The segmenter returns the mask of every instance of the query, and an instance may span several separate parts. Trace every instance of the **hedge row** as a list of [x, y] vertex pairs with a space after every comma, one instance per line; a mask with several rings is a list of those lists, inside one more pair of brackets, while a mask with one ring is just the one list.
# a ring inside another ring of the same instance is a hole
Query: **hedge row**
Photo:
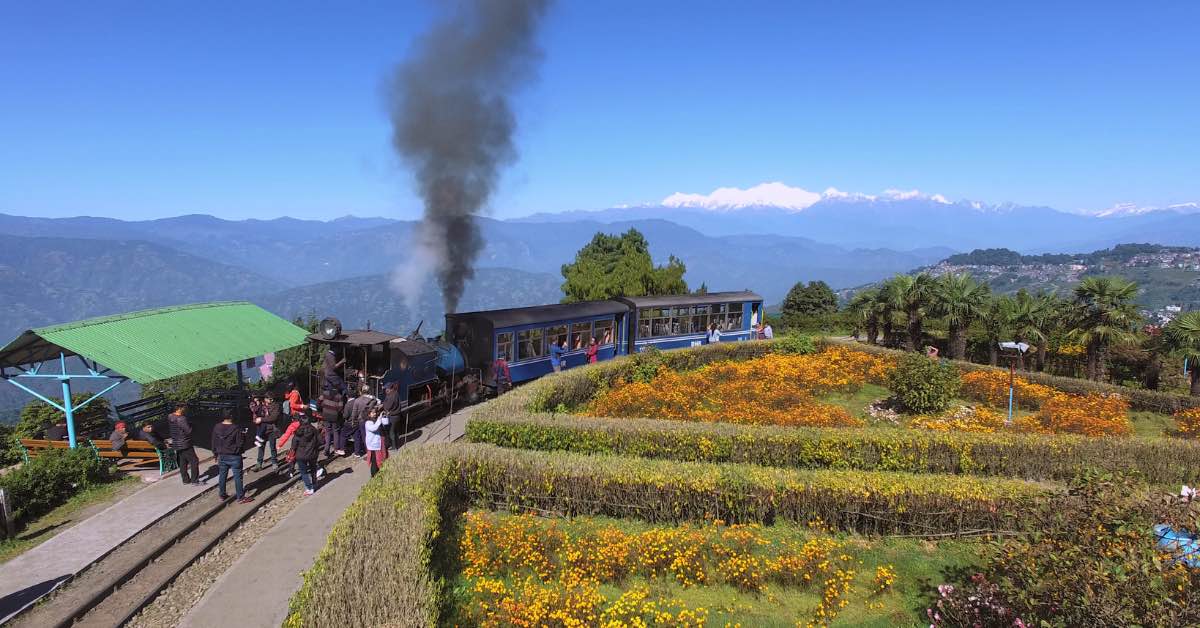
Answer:
[[378, 475], [365, 485], [352, 505], [343, 512], [312, 567], [304, 575], [302, 587], [293, 595], [284, 627], [319, 627], [338, 625], [359, 626], [436, 626], [445, 582], [437, 575], [444, 572], [438, 561], [452, 553], [439, 543], [446, 539], [455, 519], [464, 511], [454, 472], [456, 448], [444, 446], [413, 447], [388, 460]]
[[469, 441], [522, 449], [634, 456], [647, 458], [718, 463], [730, 462], [799, 469], [851, 469], [1012, 477], [1033, 480], [1069, 480], [1085, 468], [1134, 472], [1153, 484], [1193, 484], [1200, 476], [1200, 443], [1185, 441], [971, 433], [893, 428], [846, 429], [842, 428], [807, 428], [678, 422], [650, 419], [606, 419], [516, 414], [473, 417], [466, 427]]
[[1056, 490], [1050, 485], [1017, 480], [963, 476], [862, 471], [780, 469], [740, 464], [717, 464], [652, 460], [642, 458], [504, 449], [485, 445], [470, 445], [458, 459], [461, 485], [473, 504], [492, 509], [530, 510], [561, 516], [605, 516], [640, 519], [651, 523], [720, 520], [733, 523], [758, 522], [769, 524], [779, 519], [803, 524], [818, 518], [835, 529], [871, 534], [902, 534], [937, 535], [1013, 529], [1021, 524], [1019, 514], [1039, 506], [1038, 498]]
[[468, 506], [563, 515], [604, 515], [656, 522], [711, 521], [771, 523], [778, 519], [807, 524], [819, 519], [832, 528], [872, 533], [935, 536], [1017, 529], [1035, 513], [1058, 507], [1069, 498], [1058, 487], [1016, 480], [856, 471], [799, 471], [731, 464], [720, 465], [560, 453], [540, 453], [476, 444], [414, 445], [392, 458], [344, 513], [292, 601], [287, 626], [369, 625], [432, 626], [441, 618], [444, 583], [455, 550], [441, 544], [451, 538], [455, 521]]
[[[1200, 406], [1200, 397], [1141, 389], [1115, 385], [1082, 379], [1059, 376], [1033, 371], [1021, 371], [1020, 376], [1028, 381], [1052, 387], [1067, 393], [1078, 394], [1098, 393], [1119, 394], [1129, 400], [1132, 409], [1167, 414], [1173, 414], [1183, 409]], [[822, 346], [835, 345], [873, 354], [895, 356], [904, 355], [903, 351], [858, 342], [828, 338], [822, 338], [817, 343]], [[999, 371], [1008, 372], [1006, 368], [978, 364], [965, 361], [951, 361], [963, 371]]]

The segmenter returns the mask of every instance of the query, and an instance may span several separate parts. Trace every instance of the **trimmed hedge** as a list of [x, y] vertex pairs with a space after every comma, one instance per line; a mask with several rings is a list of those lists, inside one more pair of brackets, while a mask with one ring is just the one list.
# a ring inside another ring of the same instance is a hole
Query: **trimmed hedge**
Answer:
[[1015, 480], [853, 471], [799, 471], [730, 464], [717, 465], [563, 453], [539, 453], [475, 444], [413, 445], [388, 461], [341, 517], [299, 591], [293, 596], [286, 626], [370, 625], [435, 626], [443, 613], [444, 580], [454, 549], [444, 546], [457, 519], [468, 505], [561, 515], [605, 515], [663, 522], [726, 520], [770, 523], [777, 519], [806, 523], [819, 519], [833, 528], [874, 533], [908, 533], [926, 536], [1017, 529], [1033, 514], [1060, 507], [1069, 498], [1058, 487]]
[[[1120, 394], [1129, 401], [1132, 409], [1167, 414], [1173, 414], [1183, 409], [1200, 406], [1200, 397], [1126, 387], [1082, 379], [1059, 376], [1033, 371], [1021, 371], [1020, 376], [1028, 381], [1049, 386], [1068, 393], [1084, 395], [1090, 393]], [[823, 338], [818, 341], [820, 346], [837, 345], [855, 350], [878, 355], [901, 356], [906, 352], [858, 342], [828, 338]], [[963, 361], [949, 361], [964, 371], [1001, 371], [1006, 373], [1009, 369]]]
[[334, 625], [420, 627], [438, 624], [444, 585], [438, 561], [450, 554], [441, 544], [456, 519], [465, 509], [459, 493], [456, 489], [455, 448], [444, 446], [414, 446], [387, 461], [379, 474], [365, 485], [352, 505], [343, 512], [312, 567], [304, 574], [302, 587], [292, 596], [285, 626], [321, 628]]
[[1200, 443], [1188, 441], [972, 433], [894, 428], [808, 428], [679, 422], [653, 419], [609, 419], [518, 414], [504, 416], [489, 414], [471, 418], [465, 432], [469, 441], [531, 450], [623, 455], [657, 459], [718, 463], [730, 462], [799, 469], [848, 469], [999, 476], [1037, 480], [1068, 480], [1086, 468], [1134, 472], [1152, 484], [1194, 484], [1200, 477]]

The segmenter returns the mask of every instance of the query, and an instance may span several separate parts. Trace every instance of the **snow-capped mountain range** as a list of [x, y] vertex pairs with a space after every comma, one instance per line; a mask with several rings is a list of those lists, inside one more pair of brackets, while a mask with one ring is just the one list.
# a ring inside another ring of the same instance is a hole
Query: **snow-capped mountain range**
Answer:
[[915, 190], [889, 189], [877, 194], [855, 193], [829, 188], [819, 193], [773, 181], [745, 189], [733, 187], [719, 188], [708, 194], [676, 192], [656, 203], [620, 206], [602, 210], [539, 214], [521, 220], [533, 222], [566, 222], [584, 220], [607, 222], [652, 219], [669, 220], [711, 235], [768, 234], [803, 237], [842, 246], [891, 248], [900, 250], [942, 246], [965, 252], [975, 248], [1002, 247], [1029, 253], [1102, 249], [1118, 243], [1147, 242], [1170, 245], [1200, 246], [1200, 203], [1182, 203], [1159, 208], [1124, 204], [1098, 211], [1068, 212], [1046, 207], [1017, 205], [1012, 203], [990, 204], [974, 200], [951, 200], [942, 195]]

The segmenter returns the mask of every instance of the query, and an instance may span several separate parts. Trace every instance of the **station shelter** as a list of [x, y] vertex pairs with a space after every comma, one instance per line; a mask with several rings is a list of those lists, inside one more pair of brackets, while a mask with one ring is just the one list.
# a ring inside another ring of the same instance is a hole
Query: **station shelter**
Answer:
[[[154, 309], [91, 319], [27, 330], [0, 350], [0, 378], [65, 413], [70, 447], [76, 447], [75, 412], [126, 382], [145, 384], [214, 367], [233, 364], [306, 343], [307, 331], [249, 302], [237, 301], [195, 304]], [[100, 390], [76, 405], [72, 399], [72, 383], [78, 381], [100, 382]], [[58, 402], [31, 387], [33, 381], [57, 381], [61, 384], [62, 400]]]

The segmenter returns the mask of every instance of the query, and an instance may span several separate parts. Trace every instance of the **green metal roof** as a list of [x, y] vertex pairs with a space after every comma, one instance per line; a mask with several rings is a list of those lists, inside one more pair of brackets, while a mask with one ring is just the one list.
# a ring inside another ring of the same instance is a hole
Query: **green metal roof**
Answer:
[[87, 320], [29, 330], [0, 350], [0, 368], [25, 365], [58, 358], [59, 353], [82, 356], [139, 383], [145, 383], [236, 362], [302, 344], [306, 341], [307, 331], [248, 302], [221, 302], [162, 308]]

